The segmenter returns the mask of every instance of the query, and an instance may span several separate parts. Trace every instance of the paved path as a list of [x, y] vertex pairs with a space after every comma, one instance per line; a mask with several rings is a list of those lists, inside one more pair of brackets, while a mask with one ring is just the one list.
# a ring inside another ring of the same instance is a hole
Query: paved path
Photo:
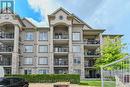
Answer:
[[[31, 83], [29, 84], [29, 87], [53, 87], [53, 84], [50, 83], [50, 84], [49, 83]], [[70, 87], [90, 87], [90, 86], [81, 86], [81, 85], [71, 84]], [[92, 86], [91, 87], [92, 87]]]

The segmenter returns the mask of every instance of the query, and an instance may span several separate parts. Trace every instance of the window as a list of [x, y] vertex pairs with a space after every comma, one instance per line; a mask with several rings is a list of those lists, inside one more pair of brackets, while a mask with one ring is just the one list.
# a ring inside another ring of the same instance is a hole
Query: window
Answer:
[[47, 65], [48, 63], [48, 58], [46, 57], [40, 57], [38, 61], [38, 64], [42, 64]]
[[49, 70], [47, 69], [39, 69], [38, 72], [38, 74], [48, 74], [49, 72]]
[[63, 16], [61, 14], [59, 17], [60, 20], [63, 20]]
[[73, 52], [80, 52], [80, 45], [74, 45], [72, 48]]
[[25, 75], [30, 74], [32, 74], [32, 70], [30, 69], [25, 69], [24, 72]]
[[79, 69], [74, 69], [74, 73], [76, 74], [80, 74], [81, 76], [81, 70]]
[[33, 32], [27, 32], [25, 36], [25, 40], [33, 40], [34, 39], [33, 36]]
[[39, 48], [39, 52], [48, 52], [48, 46], [46, 45], [40, 45]]
[[33, 64], [33, 58], [24, 58], [24, 64]]
[[39, 40], [48, 40], [48, 32], [40, 32], [39, 36]]
[[73, 59], [75, 60], [73, 61], [75, 65], [76, 64], [80, 64], [81, 63], [81, 59], [82, 58], [78, 57]]
[[33, 46], [29, 45], [31, 46], [25, 46], [25, 51], [23, 52], [33, 52]]
[[78, 32], [74, 33], [73, 34], [72, 37], [73, 35], [72, 39], [75, 40], [80, 40], [80, 33]]

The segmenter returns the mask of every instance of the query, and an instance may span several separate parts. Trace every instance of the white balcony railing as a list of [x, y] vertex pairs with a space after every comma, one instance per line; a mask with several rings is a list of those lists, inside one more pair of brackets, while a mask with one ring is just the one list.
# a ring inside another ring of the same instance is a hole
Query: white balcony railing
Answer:
[[63, 35], [54, 35], [54, 39], [68, 39], [69, 37], [69, 35], [65, 34]]
[[0, 31], [0, 39], [14, 39], [14, 33], [1, 33]]
[[100, 44], [100, 40], [92, 40], [84, 39], [84, 43], [87, 44]]
[[13, 50], [13, 46], [0, 46], [0, 52], [12, 52]]
[[68, 64], [68, 60], [55, 60], [54, 63], [54, 65], [59, 66], [69, 65]]
[[90, 51], [88, 51], [84, 53], [85, 58], [86, 57], [90, 56], [88, 57], [93, 56], [98, 56], [102, 55], [98, 52]]
[[69, 48], [67, 47], [55, 47], [54, 50], [54, 52], [68, 52], [69, 50]]

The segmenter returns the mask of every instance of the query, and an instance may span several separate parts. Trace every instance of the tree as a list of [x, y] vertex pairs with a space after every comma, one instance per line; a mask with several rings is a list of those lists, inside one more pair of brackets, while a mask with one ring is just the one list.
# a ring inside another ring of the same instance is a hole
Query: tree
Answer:
[[[101, 50], [102, 56], [96, 60], [95, 66], [99, 69], [100, 67], [101, 66], [111, 63], [124, 57], [128, 54], [127, 53], [123, 53], [122, 50], [123, 49], [125, 48], [126, 44], [122, 43], [120, 39], [120, 37], [114, 37], [112, 40], [110, 37], [106, 37], [105, 39], [104, 37], [103, 45], [102, 43]], [[117, 64], [112, 67], [107, 67], [108, 70], [112, 70], [112, 68], [122, 65], [120, 64], [122, 63], [118, 64], [120, 63]]]

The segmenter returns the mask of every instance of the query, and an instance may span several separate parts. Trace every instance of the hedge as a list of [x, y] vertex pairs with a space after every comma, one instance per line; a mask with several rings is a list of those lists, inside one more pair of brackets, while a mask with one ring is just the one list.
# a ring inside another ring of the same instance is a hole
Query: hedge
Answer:
[[76, 74], [37, 74], [23, 75], [19, 74], [21, 75], [5, 75], [5, 77], [18, 77], [23, 78], [27, 80], [31, 83], [48, 83], [63, 82], [69, 82], [73, 84], [79, 84], [80, 82], [80, 75]]

